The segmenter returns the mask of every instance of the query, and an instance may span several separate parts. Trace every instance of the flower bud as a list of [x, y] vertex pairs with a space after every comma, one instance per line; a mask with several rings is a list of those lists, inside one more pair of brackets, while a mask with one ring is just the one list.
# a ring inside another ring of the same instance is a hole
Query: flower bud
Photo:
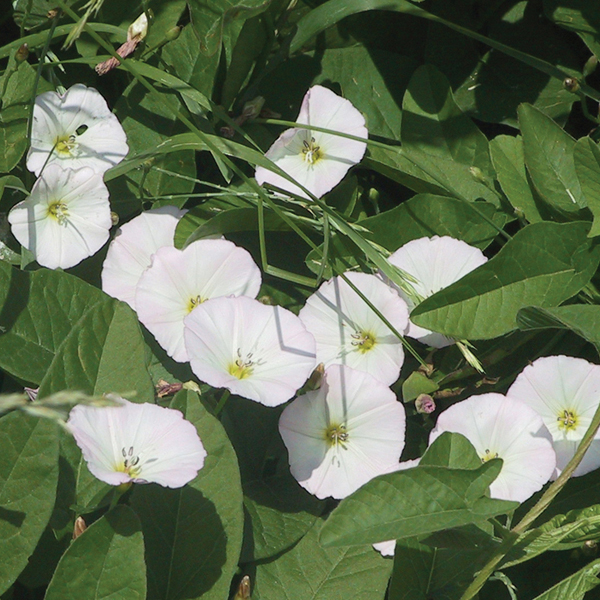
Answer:
[[434, 412], [436, 408], [435, 401], [430, 395], [426, 394], [420, 394], [415, 401], [415, 406], [417, 413], [422, 414], [430, 414]]
[[583, 68], [582, 74], [583, 74], [584, 79], [590, 75], [595, 71], [598, 64], [598, 58], [593, 54], [586, 62]]
[[174, 26], [166, 32], [165, 36], [165, 40], [168, 41], [173, 41], [177, 39], [180, 35], [182, 28], [179, 26]]
[[15, 59], [17, 63], [18, 64], [23, 62], [28, 59], [29, 51], [28, 45], [27, 43], [23, 43], [18, 49], [15, 55]]
[[127, 39], [129, 40], [133, 39], [142, 40], [146, 37], [148, 29], [148, 21], [146, 13], [142, 13], [128, 28]]
[[84, 520], [80, 515], [75, 521], [73, 530], [72, 539], [74, 540], [78, 537], [87, 529], [87, 525]]
[[572, 93], [575, 93], [579, 91], [580, 87], [579, 82], [577, 78], [569, 77], [568, 77], [563, 80], [563, 87], [568, 91]]
[[250, 101], [245, 103], [243, 109], [242, 114], [245, 118], [245, 120], [250, 120], [254, 119], [259, 116], [262, 110], [265, 103], [265, 98], [261, 96], [257, 96], [257, 97]]

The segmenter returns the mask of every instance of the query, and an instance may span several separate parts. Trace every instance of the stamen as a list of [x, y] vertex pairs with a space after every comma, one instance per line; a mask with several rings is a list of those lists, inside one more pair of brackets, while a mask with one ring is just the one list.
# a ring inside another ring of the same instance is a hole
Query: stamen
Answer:
[[68, 207], [66, 203], [60, 200], [51, 203], [48, 207], [48, 214], [52, 217], [56, 219], [60, 225], [66, 226], [68, 223], [69, 212], [68, 211]]
[[559, 429], [572, 430], [577, 429], [578, 418], [574, 411], [569, 410], [565, 409], [557, 418]]
[[189, 302], [188, 303], [188, 313], [192, 312], [193, 309], [197, 306], [201, 304], [206, 300], [199, 295], [195, 296], [197, 297], [190, 298]]
[[[127, 450], [124, 446], [121, 453], [124, 459], [122, 465], [117, 465], [116, 470], [125, 473], [133, 479], [137, 479], [142, 469], [142, 465], [140, 465], [140, 458], [138, 455], [134, 455], [134, 449], [131, 445]], [[157, 459], [149, 459], [153, 461]]]
[[256, 361], [253, 360], [253, 352], [248, 353], [245, 357], [242, 356], [241, 349], [237, 348], [237, 358], [229, 365], [228, 370], [229, 374], [241, 380], [249, 377], [252, 375], [255, 364], [262, 364], [262, 360]]
[[357, 331], [350, 336], [354, 339], [350, 344], [355, 347], [359, 352], [365, 353], [373, 348], [376, 343], [376, 336], [370, 332], [362, 331]]
[[349, 438], [349, 435], [346, 429], [346, 424], [337, 424], [339, 425], [331, 424], [325, 431], [325, 439], [329, 446], [341, 447], [346, 450], [346, 445]]
[[482, 463], [485, 463], [491, 460], [499, 457], [498, 453], [497, 452], [493, 453], [488, 449], [487, 448], [484, 455], [481, 459]]
[[311, 165], [315, 164], [319, 160], [323, 157], [323, 153], [321, 151], [320, 146], [317, 145], [314, 137], [311, 137], [311, 141], [303, 140], [303, 146], [302, 153], [304, 156], [304, 160]]

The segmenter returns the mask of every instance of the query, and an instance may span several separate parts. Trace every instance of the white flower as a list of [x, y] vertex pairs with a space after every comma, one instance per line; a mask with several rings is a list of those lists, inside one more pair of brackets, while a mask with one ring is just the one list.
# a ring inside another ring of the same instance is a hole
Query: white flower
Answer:
[[167, 246], [161, 248], [153, 255], [151, 266], [142, 274], [137, 287], [135, 303], [139, 319], [155, 337], [159, 343], [175, 361], [186, 362], [188, 358], [183, 339], [184, 318], [204, 301], [221, 296], [240, 295], [255, 297], [258, 293], [261, 283], [261, 272], [247, 251], [226, 240], [203, 239], [194, 242], [182, 250]]
[[[319, 198], [336, 186], [343, 178], [349, 169], [362, 160], [366, 147], [366, 143], [327, 133], [296, 128], [283, 132], [266, 153], [266, 157]], [[327, 88], [317, 85], [309, 89], [305, 96], [296, 123], [306, 125], [310, 125], [367, 139], [368, 135], [363, 116], [349, 101], [338, 96]], [[301, 197], [308, 198], [307, 194], [296, 185], [260, 165], [256, 170], [256, 179], [259, 184], [268, 183], [295, 194]]]
[[158, 249], [164, 246], [173, 246], [175, 229], [180, 218], [186, 212], [173, 206], [164, 206], [141, 213], [120, 228], [109, 246], [102, 270], [102, 289], [108, 294], [127, 303], [135, 310], [135, 293], [140, 278], [143, 273], [151, 264], [151, 258]]
[[453, 405], [439, 415], [436, 426], [430, 435], [429, 444], [445, 431], [460, 433], [470, 441], [483, 462], [496, 458], [503, 459], [503, 467], [498, 477], [490, 486], [490, 493], [492, 498], [523, 502], [542, 487], [550, 478], [555, 469], [556, 457], [551, 442], [551, 437], [540, 416], [527, 405], [497, 393], [488, 393], [468, 398]]
[[67, 424], [80, 448], [92, 474], [102, 481], [114, 486], [129, 482], [140, 483], [153, 482], [171, 488], [181, 487], [196, 477], [198, 471], [202, 468], [206, 454], [195, 427], [178, 411], [147, 403], [141, 404], [132, 403], [117, 397], [123, 406], [109, 407], [95, 407], [78, 405], [72, 409]]
[[404, 447], [405, 427], [405, 409], [390, 389], [368, 374], [340, 365], [333, 365], [326, 370], [321, 388], [296, 398], [282, 413], [279, 423], [279, 431], [288, 450], [291, 473], [304, 488], [319, 498], [332, 497], [338, 499], [344, 498], [374, 477], [397, 469], [400, 456]]
[[[553, 477], [557, 477], [574, 455], [578, 446], [589, 426], [600, 401], [600, 366], [588, 362], [582, 359], [565, 356], [551, 356], [538, 359], [522, 371], [507, 392], [507, 396], [525, 403], [539, 414], [552, 435], [554, 448], [557, 455], [557, 470]], [[600, 467], [600, 431], [575, 471], [574, 476], [582, 475]]]
[[108, 239], [111, 220], [108, 190], [102, 180], [102, 174], [88, 167], [76, 170], [64, 169], [57, 165], [49, 165], [34, 185], [28, 198], [13, 207], [8, 216], [13, 235], [24, 247], [31, 251], [40, 265], [53, 269], [60, 268], [67, 269], [77, 264], [100, 249]]
[[[470, 272], [488, 260], [480, 250], [462, 241], [446, 236], [440, 237], [434, 236], [430, 238], [421, 238], [408, 242], [389, 257], [389, 262], [413, 276], [416, 281], [411, 284], [421, 301], [457, 281]], [[411, 321], [406, 335], [417, 339], [427, 345], [437, 348], [441, 348], [453, 344], [455, 340], [416, 325]], [[418, 304], [403, 291], [398, 288], [398, 291], [408, 304], [410, 312]]]
[[242, 296], [235, 298], [223, 297], [207, 301], [196, 308], [185, 318], [185, 342], [193, 372], [203, 381], [214, 387], [225, 387], [233, 393], [269, 406], [276, 406], [289, 400], [310, 375], [315, 366], [315, 344], [313, 336], [308, 333], [298, 317], [289, 311], [278, 306], [269, 306], [247, 297]]
[[[397, 380], [404, 358], [404, 353], [401, 341], [358, 294], [339, 276], [324, 283], [309, 299], [298, 314], [306, 327], [315, 337], [317, 344], [317, 362], [323, 362], [326, 368], [333, 364], [342, 364], [369, 373], [388, 386]], [[403, 299], [375, 275], [349, 272], [344, 274], [384, 316], [399, 333], [403, 334], [408, 324], [408, 308]]]
[[97, 90], [76, 83], [62, 95], [55, 92], [46, 92], [36, 97], [33, 114], [31, 145], [27, 158], [27, 168], [38, 176], [46, 164], [59, 164], [64, 168], [73, 168], [90, 167], [101, 174], [121, 161], [128, 152], [125, 133], [117, 118], [109, 109], [104, 99]]

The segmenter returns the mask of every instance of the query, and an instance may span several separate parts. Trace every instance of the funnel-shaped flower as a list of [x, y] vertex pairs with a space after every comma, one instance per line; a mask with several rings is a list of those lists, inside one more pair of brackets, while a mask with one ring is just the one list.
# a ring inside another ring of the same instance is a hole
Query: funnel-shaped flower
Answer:
[[404, 446], [405, 428], [405, 409], [390, 389], [368, 374], [340, 365], [333, 365], [325, 371], [322, 387], [297, 398], [283, 410], [279, 423], [279, 431], [288, 450], [291, 473], [304, 488], [319, 498], [331, 497], [339, 499], [346, 497], [375, 476], [396, 470]]
[[207, 301], [196, 308], [185, 318], [185, 343], [193, 372], [203, 381], [214, 387], [225, 387], [233, 393], [269, 406], [276, 406], [289, 400], [305, 382], [315, 367], [315, 342], [298, 317], [289, 311], [278, 306], [269, 306], [247, 297], [242, 296], [235, 298], [222, 297]]
[[102, 180], [102, 175], [89, 167], [76, 170], [64, 169], [56, 165], [49, 165], [34, 185], [28, 198], [13, 207], [8, 216], [13, 235], [24, 247], [31, 251], [40, 265], [53, 269], [58, 268], [67, 269], [77, 264], [100, 249], [108, 239], [111, 220], [108, 190]]
[[[600, 401], [600, 366], [578, 358], [563, 356], [550, 356], [538, 359], [524, 369], [507, 392], [507, 396], [526, 404], [539, 414], [552, 435], [554, 448], [557, 455], [557, 470], [553, 477], [557, 477], [574, 455], [578, 446], [589, 426]], [[594, 440], [573, 475], [578, 477], [600, 467], [600, 431]]]
[[151, 259], [158, 249], [164, 246], [173, 246], [175, 229], [180, 218], [186, 212], [173, 206], [165, 206], [144, 212], [120, 227], [109, 246], [102, 270], [102, 289], [108, 294], [127, 303], [135, 310], [135, 296], [140, 277], [151, 264]]
[[[416, 281], [411, 283], [416, 293], [420, 297], [421, 301], [457, 281], [470, 272], [488, 260], [480, 250], [462, 241], [446, 236], [442, 237], [434, 236], [430, 238], [421, 238], [408, 242], [389, 257], [389, 261], [413, 277]], [[406, 335], [417, 339], [427, 345], [437, 348], [441, 348], [453, 344], [455, 340], [420, 327], [410, 322]], [[403, 291], [398, 289], [399, 294], [407, 301], [410, 312], [418, 302], [411, 298]]]
[[[366, 148], [366, 143], [323, 132], [305, 129], [293, 128], [282, 133], [265, 155], [285, 172], [319, 198], [336, 186], [343, 178], [351, 167], [361, 161]], [[317, 85], [309, 89], [305, 96], [296, 122], [351, 135], [366, 139], [368, 135], [363, 116], [350, 102], [324, 87]], [[307, 199], [308, 195], [297, 186], [279, 175], [263, 167], [257, 167], [255, 176], [259, 184], [268, 183]]]
[[[324, 283], [309, 299], [298, 314], [306, 327], [315, 337], [317, 344], [317, 362], [322, 362], [327, 367], [334, 364], [343, 364], [370, 374], [387, 385], [391, 385], [398, 377], [404, 358], [402, 342], [344, 279], [336, 277]], [[384, 316], [399, 334], [403, 334], [408, 324], [408, 309], [404, 300], [393, 290], [374, 275], [349, 272], [344, 275]]]
[[555, 469], [556, 457], [551, 442], [551, 437], [540, 416], [526, 404], [496, 393], [488, 393], [468, 398], [453, 405], [439, 415], [436, 426], [430, 435], [430, 444], [445, 431], [460, 433], [470, 441], [483, 462], [496, 458], [503, 459], [503, 467], [497, 478], [490, 486], [490, 493], [493, 498], [523, 502], [542, 487], [550, 478]]
[[108, 407], [96, 407], [77, 405], [72, 410], [67, 424], [80, 448], [92, 474], [102, 481], [114, 486], [129, 482], [140, 483], [153, 482], [171, 488], [181, 487], [196, 477], [198, 470], [202, 468], [207, 454], [192, 423], [184, 419], [181, 412], [147, 403], [139, 404], [129, 402], [121, 398], [122, 406]]
[[160, 345], [177, 361], [184, 362], [188, 360], [183, 338], [184, 318], [206, 300], [222, 296], [236, 296], [243, 295], [254, 297], [258, 294], [261, 283], [260, 271], [247, 251], [226, 240], [203, 239], [192, 243], [183, 250], [166, 246], [159, 249], [152, 258], [152, 264], [143, 274], [138, 283], [135, 302], [139, 319], [155, 337]]
[[27, 168], [38, 176], [45, 165], [56, 163], [66, 168], [90, 167], [101, 174], [120, 162], [128, 152], [125, 133], [117, 118], [109, 109], [104, 99], [97, 90], [76, 83], [62, 95], [55, 92], [46, 92], [36, 97], [33, 114], [31, 145], [27, 158]]

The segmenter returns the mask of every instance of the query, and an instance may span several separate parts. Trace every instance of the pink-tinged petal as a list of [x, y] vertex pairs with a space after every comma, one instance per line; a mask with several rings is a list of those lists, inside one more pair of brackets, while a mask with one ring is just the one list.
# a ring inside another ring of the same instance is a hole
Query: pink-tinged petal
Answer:
[[159, 208], [145, 211], [127, 223], [120, 227], [109, 246], [102, 270], [102, 289], [110, 295], [129, 304], [135, 311], [135, 293], [140, 278], [143, 273], [151, 264], [151, 257], [160, 248], [164, 246], [173, 246], [175, 230], [180, 218], [187, 212], [172, 206], [164, 206]]
[[541, 489], [553, 474], [556, 464], [556, 456], [551, 444], [551, 437], [540, 416], [525, 404], [495, 393], [489, 393], [471, 397], [455, 404], [439, 415], [436, 425], [430, 436], [430, 444], [445, 431], [460, 433], [470, 441], [483, 461], [498, 457], [503, 460], [503, 467], [498, 477], [490, 486], [491, 497], [522, 502]]
[[[480, 250], [462, 241], [446, 236], [440, 237], [434, 236], [430, 238], [421, 238], [408, 242], [389, 257], [390, 262], [412, 276], [416, 281], [411, 283], [416, 293], [420, 296], [422, 300], [451, 285], [488, 260]], [[454, 340], [442, 335], [420, 327], [410, 322], [407, 335], [435, 348], [440, 348], [453, 344]], [[411, 310], [415, 305], [414, 299], [409, 298], [404, 291], [398, 289], [399, 294], [407, 301]]]
[[[222, 297], [205, 302], [194, 309], [185, 319], [184, 338], [192, 369], [198, 378], [214, 387], [225, 387], [233, 393], [269, 406], [276, 406], [290, 399], [299, 387], [305, 383], [315, 366], [315, 344], [313, 336], [308, 333], [298, 317], [279, 306], [268, 306], [247, 297], [240, 296], [236, 298]], [[236, 365], [240, 366], [239, 376], [235, 375]]]
[[174, 360], [184, 362], [188, 360], [183, 337], [184, 319], [193, 309], [206, 300], [223, 296], [244, 296], [256, 297], [261, 285], [261, 272], [247, 251], [226, 240], [203, 239], [192, 243], [183, 250], [166, 246], [159, 249], [152, 257], [152, 264], [141, 276], [137, 287], [135, 303], [139, 318], [160, 344]]
[[[366, 149], [366, 143], [326, 133], [295, 128], [283, 132], [267, 152], [266, 156], [295, 180], [319, 198], [328, 192], [340, 182], [350, 168], [361, 160]], [[363, 116], [350, 102], [321, 86], [312, 86], [305, 95], [297, 122], [303, 124], [311, 125], [366, 139], [368, 135]], [[257, 167], [255, 176], [259, 184], [267, 183], [307, 199], [310, 197], [296, 185], [277, 174], [263, 167]], [[314, 162], [307, 159], [307, 150], [314, 150], [319, 156]]]
[[[550, 356], [538, 359], [524, 369], [507, 392], [508, 396], [524, 402], [540, 414], [555, 440], [580, 441], [587, 430], [600, 400], [600, 366], [578, 358], [563, 356]], [[573, 427], [565, 427], [559, 417], [564, 416], [565, 410], [574, 417]], [[600, 439], [600, 432], [595, 436]]]
[[[369, 373], [387, 385], [397, 380], [404, 358], [402, 342], [356, 292], [339, 276], [326, 282], [309, 298], [299, 314], [306, 327], [315, 337], [317, 344], [317, 362], [322, 362], [327, 367], [334, 364], [341, 364]], [[344, 275], [385, 317], [398, 333], [403, 334], [408, 324], [408, 309], [404, 300], [393, 290], [374, 275], [349, 272]], [[369, 334], [369, 341], [363, 334]]]
[[99, 479], [111, 485], [117, 485], [130, 481], [147, 483], [152, 482], [168, 487], [181, 487], [196, 477], [198, 471], [202, 468], [206, 454], [195, 427], [178, 411], [151, 404], [136, 404], [120, 399], [123, 404], [118, 407], [94, 407], [78, 405], [71, 411], [68, 426], [81, 450], [91, 472]]
[[[115, 115], [111, 112], [102, 96], [93, 88], [89, 88], [81, 84], [76, 84], [62, 95], [55, 92], [47, 92], [40, 95], [35, 100], [30, 148], [27, 158], [27, 168], [38, 176], [46, 164], [59, 164], [64, 168], [77, 169], [89, 166], [101, 174], [118, 163], [127, 155], [128, 148], [124, 131]], [[69, 140], [70, 150], [60, 151], [57, 142]]]
[[[25, 247], [32, 252], [40, 265], [50, 268], [70, 268], [98, 251], [108, 239], [111, 220], [107, 189], [102, 180], [102, 175], [89, 167], [77, 170], [63, 169], [56, 165], [49, 165], [33, 187], [30, 196], [11, 210], [8, 217], [13, 235]], [[52, 206], [60, 202], [62, 218], [58, 218], [52, 214]]]
[[[321, 388], [297, 398], [283, 410], [279, 424], [280, 433], [288, 450], [291, 472], [300, 484], [311, 493], [320, 498], [330, 497], [343, 498], [350, 494], [375, 476], [389, 472], [398, 468], [398, 462], [404, 446], [405, 418], [404, 408], [391, 390], [368, 374], [340, 365], [333, 365], [326, 370]], [[338, 433], [338, 442], [333, 441], [332, 433], [334, 427]]]

